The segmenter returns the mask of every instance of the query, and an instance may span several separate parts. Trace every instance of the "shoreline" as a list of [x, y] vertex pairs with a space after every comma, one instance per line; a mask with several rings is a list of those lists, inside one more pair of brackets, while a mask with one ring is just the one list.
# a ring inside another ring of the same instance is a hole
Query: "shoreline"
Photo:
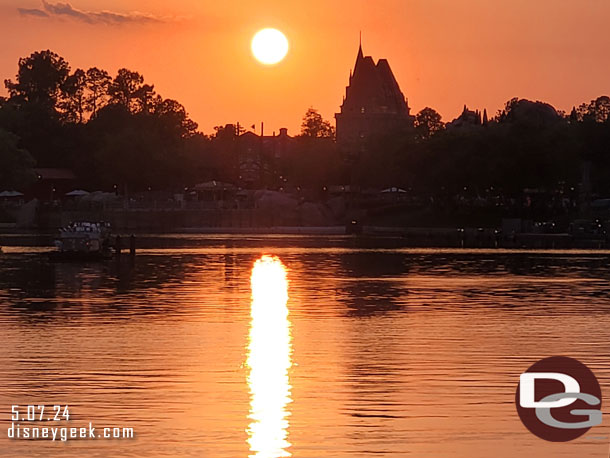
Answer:
[[[332, 240], [344, 240], [361, 247], [387, 246], [394, 248], [423, 248], [488, 249], [595, 250], [610, 250], [610, 241], [600, 238], [577, 237], [567, 233], [552, 234], [530, 233], [515, 233], [507, 235], [490, 228], [440, 228], [365, 226], [359, 227], [359, 234], [350, 234], [346, 226], [275, 226], [273, 227], [250, 227], [246, 228], [222, 227], [197, 227], [177, 228], [173, 230], [118, 230], [113, 234], [126, 238], [133, 234], [144, 247], [158, 239], [173, 239], [187, 241], [190, 237], [200, 243], [207, 239], [211, 241], [252, 236], [279, 238], [301, 237]], [[50, 229], [34, 229], [0, 228], [0, 246], [52, 246], [58, 231]]]

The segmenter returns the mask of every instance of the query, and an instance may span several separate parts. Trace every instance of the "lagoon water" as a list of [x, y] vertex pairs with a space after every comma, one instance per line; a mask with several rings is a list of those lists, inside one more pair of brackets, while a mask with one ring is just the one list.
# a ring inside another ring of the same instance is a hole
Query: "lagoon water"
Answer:
[[[586, 364], [597, 374], [606, 401], [602, 410], [607, 416], [610, 392], [610, 252], [407, 249], [394, 242], [364, 241], [345, 237], [171, 235], [142, 237], [139, 255], [97, 264], [50, 264], [41, 247], [8, 246], [0, 257], [0, 456], [273, 458], [284, 456], [320, 458], [381, 457], [608, 457], [610, 439], [610, 418], [572, 443], [549, 443], [531, 435], [520, 422], [514, 403], [519, 374], [540, 358], [555, 355], [573, 356]], [[21, 426], [82, 426], [135, 428], [135, 439], [86, 439], [58, 442], [7, 439], [12, 405], [44, 405], [69, 405], [71, 420], [20, 422]], [[256, 264], [263, 254], [274, 255]]]

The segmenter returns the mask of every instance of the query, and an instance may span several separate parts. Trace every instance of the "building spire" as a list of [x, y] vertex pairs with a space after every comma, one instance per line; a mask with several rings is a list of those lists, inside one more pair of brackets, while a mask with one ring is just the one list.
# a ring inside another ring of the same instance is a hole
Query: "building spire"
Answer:
[[[364, 60], [364, 57], [362, 49], [362, 33], [360, 30], [359, 47], [357, 58], [354, 67], [354, 73], [356, 73], [356, 69], [359, 65], [360, 62]], [[350, 76], [350, 84], [351, 82], [351, 74]]]

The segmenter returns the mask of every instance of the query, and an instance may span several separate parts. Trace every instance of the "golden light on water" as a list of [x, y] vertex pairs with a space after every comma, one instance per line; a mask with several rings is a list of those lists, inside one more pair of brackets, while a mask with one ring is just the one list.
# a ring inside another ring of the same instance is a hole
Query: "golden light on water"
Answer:
[[292, 366], [291, 355], [291, 338], [287, 304], [288, 294], [287, 270], [279, 258], [265, 255], [256, 261], [252, 270], [251, 279], [252, 300], [251, 305], [251, 321], [247, 365], [249, 369], [248, 382], [250, 389], [250, 423], [248, 429], [251, 457], [262, 458], [273, 458], [286, 457], [291, 455], [287, 450], [291, 444], [287, 441], [290, 411], [286, 407], [291, 401], [291, 388], [288, 370]]

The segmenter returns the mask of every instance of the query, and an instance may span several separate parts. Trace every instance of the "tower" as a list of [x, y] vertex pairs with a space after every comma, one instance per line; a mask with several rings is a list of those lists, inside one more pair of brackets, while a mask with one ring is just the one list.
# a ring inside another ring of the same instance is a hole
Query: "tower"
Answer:
[[413, 121], [408, 104], [394, 76], [387, 59], [381, 59], [375, 64], [371, 56], [364, 56], [360, 43], [355, 65], [351, 73], [343, 102], [340, 108], [340, 112], [335, 114], [337, 143], [342, 152], [352, 157], [356, 157], [366, 150], [369, 140], [377, 136], [386, 134], [413, 126]]

